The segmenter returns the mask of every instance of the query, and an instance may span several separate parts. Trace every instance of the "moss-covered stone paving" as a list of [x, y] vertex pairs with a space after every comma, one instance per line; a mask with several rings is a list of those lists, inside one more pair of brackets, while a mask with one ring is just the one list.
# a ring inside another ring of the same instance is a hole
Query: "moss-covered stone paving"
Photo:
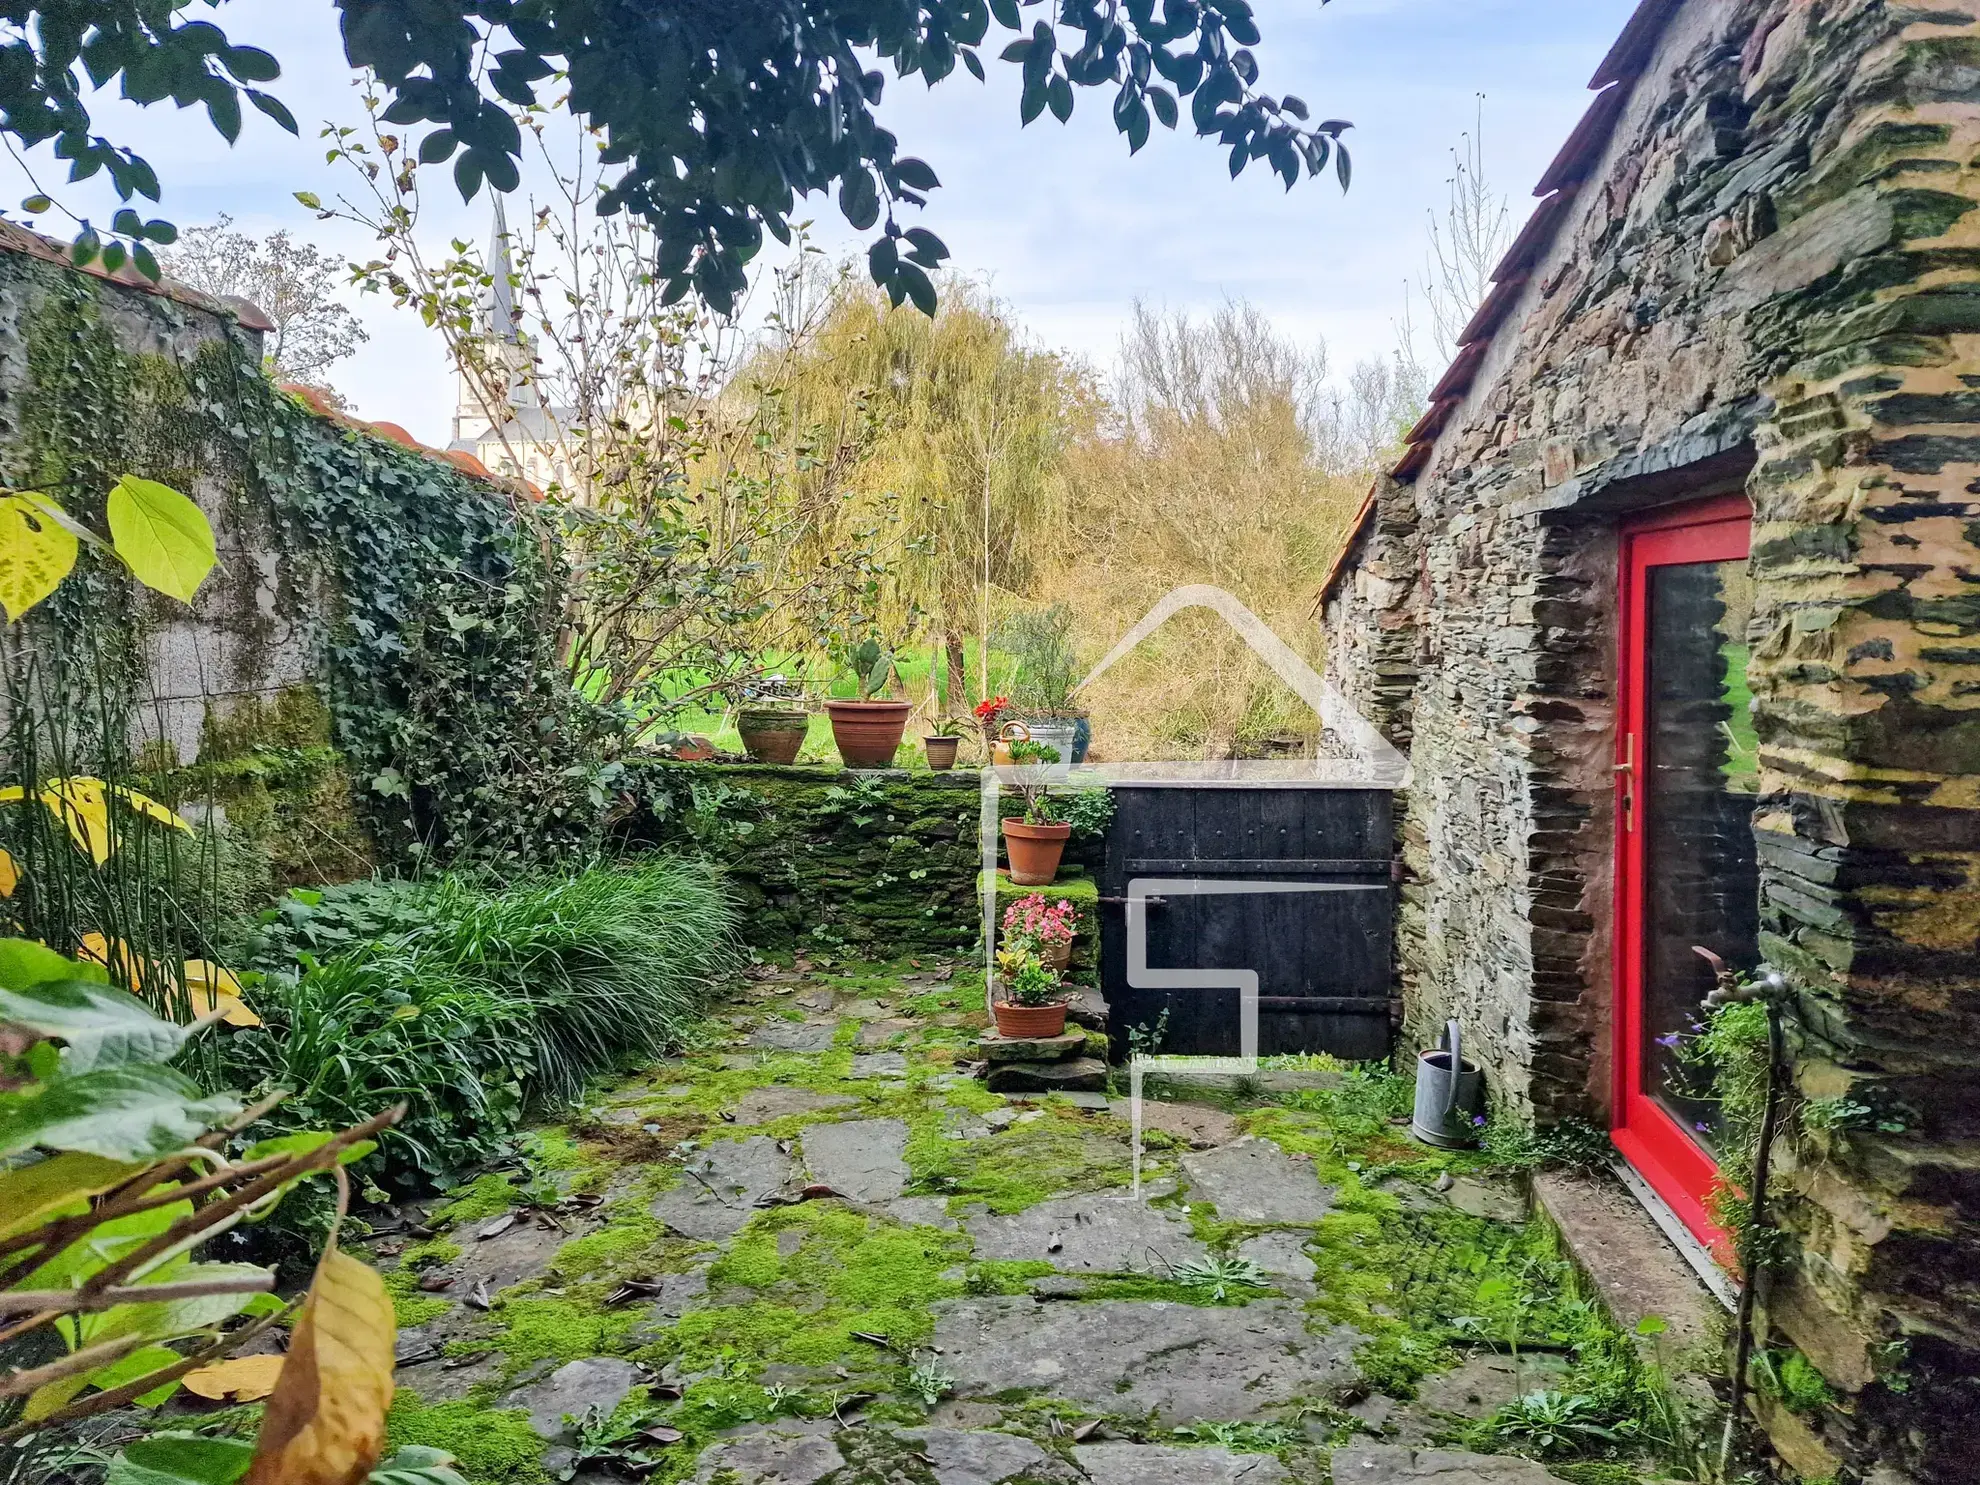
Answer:
[[[964, 1485], [1059, 1481], [1271, 1482], [1415, 1479], [1472, 1481], [1610, 1484], [1648, 1476], [1629, 1460], [1654, 1391], [1635, 1350], [1580, 1293], [1541, 1225], [1525, 1221], [1516, 1185], [1482, 1157], [1431, 1152], [1404, 1137], [1398, 1080], [1350, 1071], [1317, 1071], [1303, 1090], [1149, 1109], [1140, 1197], [1135, 1196], [1125, 1104], [1021, 1103], [989, 1093], [963, 1069], [983, 1022], [981, 972], [932, 959], [836, 969], [759, 967], [714, 1008], [700, 1046], [599, 1092], [563, 1126], [534, 1132], [528, 1173], [493, 1173], [456, 1192], [407, 1234], [374, 1243], [402, 1324], [392, 1442], [446, 1448], [476, 1485], [543, 1485], [551, 1479]], [[1530, 1392], [1581, 1398], [1601, 1430], [1541, 1441], [1496, 1411]], [[1543, 1454], [1545, 1470], [1513, 1458], [1418, 1453], [1432, 1446]]]

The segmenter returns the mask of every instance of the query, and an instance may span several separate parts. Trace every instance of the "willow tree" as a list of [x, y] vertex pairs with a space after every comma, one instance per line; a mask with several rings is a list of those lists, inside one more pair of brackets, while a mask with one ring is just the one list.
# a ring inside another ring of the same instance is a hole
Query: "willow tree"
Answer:
[[1065, 457], [1096, 420], [1098, 399], [1081, 367], [1026, 343], [1004, 308], [978, 286], [960, 281], [948, 287], [935, 318], [889, 306], [886, 297], [846, 276], [835, 286], [833, 303], [801, 362], [784, 377], [794, 427], [818, 426], [836, 408], [857, 424], [858, 471], [851, 480], [872, 510], [889, 509], [903, 554], [888, 573], [881, 622], [903, 629], [925, 616], [946, 652], [950, 706], [957, 709], [968, 691], [964, 636], [973, 630], [979, 642], [978, 690], [988, 688], [988, 630], [1009, 597], [1028, 592], [1036, 574], [1058, 554], [1068, 517]]

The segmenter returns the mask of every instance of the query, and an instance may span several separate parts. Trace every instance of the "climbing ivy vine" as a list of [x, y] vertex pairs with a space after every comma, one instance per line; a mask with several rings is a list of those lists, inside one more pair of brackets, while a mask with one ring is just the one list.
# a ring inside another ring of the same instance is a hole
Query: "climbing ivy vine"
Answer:
[[[10, 481], [47, 491], [86, 519], [100, 513], [106, 471], [134, 470], [186, 489], [218, 490], [232, 516], [275, 533], [277, 618], [308, 621], [335, 744], [345, 756], [381, 855], [398, 859], [530, 859], [584, 847], [610, 799], [617, 774], [618, 716], [572, 692], [555, 651], [562, 581], [553, 532], [525, 496], [380, 438], [330, 422], [267, 382], [244, 334], [204, 342], [191, 356], [133, 355], [119, 348], [100, 316], [95, 282], [26, 260], [7, 260], [0, 289], [31, 304], [30, 368], [34, 389]], [[84, 572], [46, 605], [50, 620], [122, 628], [129, 636], [131, 673], [150, 613], [110, 574]], [[233, 572], [221, 601], [249, 609], [238, 628], [253, 633], [256, 573]], [[160, 318], [191, 314], [163, 299], [150, 301]]]

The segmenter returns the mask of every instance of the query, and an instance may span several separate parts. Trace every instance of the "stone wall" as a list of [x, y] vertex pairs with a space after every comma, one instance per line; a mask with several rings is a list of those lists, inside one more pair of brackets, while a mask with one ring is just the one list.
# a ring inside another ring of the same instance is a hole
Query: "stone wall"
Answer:
[[[691, 848], [724, 862], [742, 899], [744, 938], [756, 948], [784, 952], [810, 947], [888, 960], [904, 955], [969, 950], [980, 943], [981, 799], [979, 772], [842, 771], [820, 766], [699, 763], [641, 760], [628, 764], [638, 811], [621, 826], [627, 845]], [[1088, 914], [1104, 842], [1070, 840], [1055, 895], [1071, 896]], [[1007, 790], [999, 803], [1004, 815], [1021, 813], [1022, 802]], [[1091, 944], [1084, 942], [1075, 967], [1090, 967]]]
[[1502, 329], [1481, 344], [1416, 467], [1383, 486], [1324, 615], [1339, 683], [1412, 754], [1415, 776], [1402, 827], [1408, 878], [1399, 936], [1410, 1027], [1419, 1038], [1453, 1012], [1486, 1058], [1501, 1109], [1541, 1120], [1607, 1113], [1617, 519], [1676, 500], [1743, 489], [1754, 508], [1751, 684], [1761, 751], [1756, 823], [1764, 952], [1802, 987], [1801, 1090], [1881, 1109], [1887, 1126], [1804, 1136], [1785, 1176], [1799, 1255], [1765, 1297], [1778, 1334], [1810, 1356], [1843, 1400], [1816, 1416], [1768, 1406], [1770, 1432], [1804, 1474], [1895, 1482], [1969, 1480], [1980, 1439], [1980, 1192], [1970, 1152], [1980, 1131], [1980, 523], [1980, 5], [1976, 0], [1691, 0], [1644, 9], [1648, 52], [1606, 139], [1503, 291], [1516, 302]]

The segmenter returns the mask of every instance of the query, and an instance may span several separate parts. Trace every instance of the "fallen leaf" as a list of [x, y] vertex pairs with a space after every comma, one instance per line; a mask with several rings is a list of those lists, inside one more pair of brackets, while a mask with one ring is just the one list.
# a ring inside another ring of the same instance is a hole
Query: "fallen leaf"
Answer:
[[685, 1436], [682, 1431], [663, 1425], [654, 1425], [641, 1430], [641, 1436], [656, 1444], [665, 1445], [680, 1442]]
[[447, 1358], [442, 1363], [442, 1370], [453, 1370], [470, 1366], [492, 1354], [492, 1348]]
[[14, 895], [19, 879], [19, 873], [15, 861], [8, 852], [0, 849], [0, 897], [10, 898]]
[[922, 967], [920, 959], [910, 958], [908, 962], [912, 968], [919, 969]]
[[270, 1354], [231, 1358], [188, 1372], [183, 1379], [185, 1390], [212, 1401], [231, 1399], [240, 1402], [252, 1402], [268, 1397], [274, 1391], [284, 1366], [285, 1357]]
[[260, 1017], [246, 1005], [240, 982], [231, 971], [201, 959], [186, 960], [182, 968], [182, 978], [196, 1018], [204, 1018], [219, 1010], [224, 1024], [239, 1027], [251, 1027], [263, 1024]]
[[485, 1279], [478, 1279], [465, 1300], [466, 1304], [472, 1308], [481, 1311], [489, 1311], [492, 1306], [492, 1299]]
[[455, 1280], [454, 1276], [438, 1272], [430, 1272], [421, 1276], [418, 1282], [418, 1288], [423, 1292], [434, 1293], [446, 1290], [452, 1286]]
[[517, 1213], [511, 1212], [497, 1217], [484, 1224], [477, 1232], [477, 1240], [484, 1241], [502, 1235], [519, 1221]]
[[622, 1281], [606, 1298], [604, 1302], [607, 1307], [615, 1307], [637, 1299], [658, 1297], [664, 1293], [664, 1285], [651, 1279], [631, 1278]]
[[949, 981], [955, 972], [954, 966], [946, 965], [935, 972], [935, 976], [938, 981]]
[[1094, 1419], [1082, 1423], [1075, 1426], [1072, 1431], [1072, 1439], [1076, 1442], [1082, 1442], [1102, 1432], [1104, 1426], [1102, 1420]]
[[395, 1332], [391, 1302], [380, 1276], [367, 1265], [333, 1248], [325, 1252], [297, 1322], [286, 1365], [267, 1407], [252, 1464], [243, 1485], [361, 1485], [382, 1455], [385, 1443], [385, 1416], [391, 1402]]

